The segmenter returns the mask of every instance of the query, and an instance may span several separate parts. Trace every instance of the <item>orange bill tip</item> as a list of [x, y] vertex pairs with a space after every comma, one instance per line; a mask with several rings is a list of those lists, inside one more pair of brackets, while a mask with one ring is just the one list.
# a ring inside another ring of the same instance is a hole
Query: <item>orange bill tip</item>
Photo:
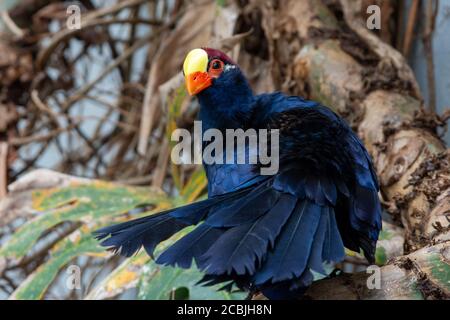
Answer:
[[211, 86], [212, 82], [212, 78], [209, 76], [207, 72], [202, 72], [198, 71], [190, 74], [186, 75], [186, 87], [188, 92], [191, 96], [197, 94], [202, 91]]

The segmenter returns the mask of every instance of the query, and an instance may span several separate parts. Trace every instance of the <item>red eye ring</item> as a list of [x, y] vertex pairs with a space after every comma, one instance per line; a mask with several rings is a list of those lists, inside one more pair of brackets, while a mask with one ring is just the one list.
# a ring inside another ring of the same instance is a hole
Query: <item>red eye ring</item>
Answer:
[[223, 72], [224, 66], [224, 62], [219, 59], [214, 59], [210, 62], [208, 72], [211, 77], [217, 78]]

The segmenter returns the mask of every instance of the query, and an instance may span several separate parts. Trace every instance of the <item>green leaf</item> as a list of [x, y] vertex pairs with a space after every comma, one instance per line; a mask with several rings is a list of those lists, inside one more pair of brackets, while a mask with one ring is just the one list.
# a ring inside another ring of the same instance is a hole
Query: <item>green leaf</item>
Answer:
[[[224, 285], [209, 286], [209, 287], [197, 285], [197, 282], [203, 277], [203, 273], [194, 266], [189, 269], [185, 269], [158, 265], [152, 260], [151, 260], [143, 266], [141, 275], [138, 286], [138, 299], [147, 300], [164, 300], [177, 298], [179, 293], [183, 297], [188, 297], [195, 300], [239, 300], [244, 299], [246, 295], [241, 292], [235, 292], [231, 293], [224, 291], [217, 291]], [[157, 249], [157, 255], [174, 243], [179, 239], [193, 230], [196, 227], [192, 226], [182, 230], [169, 239], [160, 244]], [[186, 289], [189, 291], [186, 295]], [[178, 289], [186, 288], [181, 290]]]
[[76, 257], [88, 252], [95, 253], [104, 252], [104, 248], [101, 248], [96, 240], [89, 234], [81, 235], [81, 238], [72, 240], [68, 238], [66, 238], [56, 251], [51, 255], [51, 259], [39, 267], [36, 271], [29, 275], [27, 279], [19, 286], [13, 294], [13, 298], [22, 300], [41, 299], [50, 285], [63, 267]]
[[450, 293], [450, 266], [449, 262], [445, 259], [444, 255], [440, 253], [430, 253], [427, 257], [426, 262], [422, 267], [426, 272], [430, 281], [443, 290], [448, 296]]
[[240, 300], [245, 298], [245, 294], [241, 292], [234, 292], [230, 293], [225, 291], [218, 291], [223, 285], [217, 285], [209, 287], [197, 285], [197, 282], [202, 279], [203, 273], [195, 268], [185, 269], [156, 265], [152, 260], [146, 267], [141, 279], [139, 289], [138, 298], [145, 300], [167, 300], [176, 298], [177, 289], [184, 288], [188, 290], [188, 298], [194, 300]]
[[[59, 241], [50, 249], [49, 259], [39, 266], [13, 293], [12, 298], [19, 299], [41, 299], [66, 265], [77, 257], [91, 255], [106, 259], [110, 256], [92, 236], [92, 231], [103, 225], [127, 219], [123, 214], [143, 204], [152, 204], [156, 207], [153, 211], [160, 211], [176, 205], [183, 205], [198, 198], [206, 187], [206, 178], [203, 169], [199, 168], [191, 176], [189, 180], [183, 187], [178, 198], [169, 198], [159, 192], [145, 188], [133, 188], [110, 183], [94, 182], [90, 184], [73, 184], [69, 187], [44, 190], [33, 192], [33, 208], [39, 212], [36, 217], [22, 226], [0, 249], [0, 255], [12, 259], [19, 259], [25, 256], [44, 233], [64, 221], [81, 222], [81, 227], [70, 235]], [[187, 270], [176, 268], [157, 266], [142, 249], [137, 255], [126, 260], [114, 270], [90, 292], [87, 298], [100, 299], [115, 297], [125, 290], [139, 285], [139, 298], [154, 298], [159, 287], [161, 291], [157, 298], [162, 299], [174, 298], [179, 299], [240, 299], [244, 297], [244, 293], [232, 293], [215, 291], [221, 286], [203, 287], [195, 284], [201, 279], [202, 273], [194, 268]], [[189, 227], [178, 233], [157, 247], [159, 252], [196, 227]], [[138, 215], [148, 215], [149, 211]]]
[[150, 258], [143, 249], [138, 254], [126, 260], [121, 264], [96, 286], [85, 298], [89, 300], [93, 300], [113, 298], [124, 292], [127, 289], [136, 287], [143, 269], [150, 259]]
[[167, 206], [171, 206], [170, 202], [166, 198], [147, 189], [141, 188], [133, 188], [104, 183], [98, 182], [86, 185], [76, 185], [61, 189], [53, 189], [42, 191], [38, 191], [33, 194], [33, 207], [37, 210], [43, 211], [40, 215], [28, 222], [18, 229], [15, 233], [3, 246], [0, 250], [0, 256], [17, 259], [20, 259], [28, 253], [35, 243], [43, 233], [62, 222], [66, 221], [90, 223], [94, 222], [96, 226], [99, 222], [108, 220], [111, 223], [111, 217], [124, 213], [142, 204], [151, 204]]
[[[145, 251], [141, 249], [136, 255], [127, 259], [114, 270], [93, 289], [89, 293], [86, 297], [86, 299], [102, 299], [115, 297], [127, 289], [136, 287], [142, 276], [143, 272], [149, 268], [148, 265], [152, 263], [150, 258]], [[193, 229], [193, 227], [187, 227], [170, 238], [157, 246], [156, 250], [156, 254], [158, 254]]]
[[216, 4], [220, 7], [225, 7], [227, 3], [227, 1], [225, 0], [216, 0]]
[[378, 265], [383, 265], [387, 262], [387, 258], [386, 251], [384, 247], [378, 247], [376, 248], [375, 257], [375, 263]]

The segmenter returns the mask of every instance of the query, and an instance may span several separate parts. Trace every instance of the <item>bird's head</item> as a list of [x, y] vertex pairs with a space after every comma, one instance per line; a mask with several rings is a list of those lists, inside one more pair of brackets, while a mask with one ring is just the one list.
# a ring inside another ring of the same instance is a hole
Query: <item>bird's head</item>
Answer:
[[187, 91], [191, 95], [196, 95], [214, 85], [233, 73], [240, 72], [238, 69], [236, 64], [224, 53], [218, 50], [207, 48], [201, 49], [194, 49], [189, 52], [186, 57], [183, 66], [183, 70], [186, 82]]
[[200, 105], [199, 119], [203, 122], [204, 128], [235, 128], [242, 127], [250, 116], [254, 103], [254, 95], [244, 75], [236, 64], [224, 53], [218, 50], [207, 48], [195, 49], [189, 52], [186, 57], [183, 65], [183, 69], [188, 93], [198, 97]]

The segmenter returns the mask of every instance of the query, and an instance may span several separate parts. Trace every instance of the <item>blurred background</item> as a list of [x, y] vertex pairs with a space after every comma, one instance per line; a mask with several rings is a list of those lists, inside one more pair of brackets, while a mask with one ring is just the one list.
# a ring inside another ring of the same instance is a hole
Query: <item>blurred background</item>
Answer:
[[[367, 48], [356, 49], [351, 31], [339, 1], [321, 0], [322, 8], [310, 18], [314, 27], [302, 25], [302, 17], [311, 17], [306, 10], [317, 10], [310, 0], [301, 0], [284, 6], [278, 1], [236, 0], [93, 0], [71, 1], [39, 0], [1, 0], [0, 9], [0, 199], [9, 197], [8, 192], [83, 184], [83, 178], [117, 182], [133, 189], [121, 189], [109, 184], [68, 192], [27, 193], [0, 207], [0, 245], [9, 244], [0, 253], [0, 299], [12, 295], [18, 298], [158, 298], [158, 287], [162, 297], [218, 297], [211, 291], [198, 291], [182, 283], [192, 275], [181, 275], [178, 285], [167, 283], [172, 271], [167, 271], [159, 279], [152, 274], [156, 267], [150, 264], [145, 274], [140, 271], [149, 262], [141, 255], [130, 261], [106, 255], [91, 242], [83, 248], [64, 247], [68, 236], [85, 238], [75, 233], [84, 224], [93, 230], [97, 225], [91, 221], [101, 216], [103, 225], [114, 214], [122, 213], [142, 203], [152, 203], [154, 210], [191, 201], [205, 194], [205, 180], [201, 169], [193, 165], [174, 166], [170, 160], [170, 133], [176, 126], [191, 129], [198, 107], [197, 102], [186, 95], [180, 72], [184, 56], [190, 49], [202, 46], [217, 47], [230, 53], [246, 73], [256, 92], [282, 91], [315, 99], [334, 107], [357, 129], [358, 115], [348, 111], [362, 99], [357, 95], [338, 101], [317, 93], [298, 67], [299, 51], [308, 40], [315, 45], [321, 36], [336, 39], [348, 45], [346, 49], [357, 63], [368, 68], [366, 73], [380, 73], [386, 77], [364, 82], [362, 90], [352, 81], [346, 81], [353, 93], [375, 87], [412, 95], [424, 110], [438, 114], [433, 118], [434, 132], [449, 144], [450, 134], [445, 132], [445, 111], [450, 105], [450, 0], [367, 0], [354, 2], [354, 11], [364, 19], [368, 19], [367, 6], [375, 4], [380, 8], [381, 28], [369, 31], [379, 39], [399, 51], [411, 68], [418, 84], [397, 84], [397, 77], [374, 68], [382, 60]], [[67, 271], [63, 267], [71, 263], [83, 267], [82, 290], [69, 290], [66, 285]], [[49, 212], [64, 205], [65, 219], [47, 218], [47, 229], [40, 220], [22, 228], [40, 212]], [[89, 207], [81, 219], [71, 207], [73, 200], [93, 196], [97, 206]], [[80, 9], [81, 28], [71, 28], [67, 22], [78, 12], [67, 10], [74, 5]], [[350, 257], [347, 270], [353, 271], [365, 263], [358, 257]], [[131, 201], [125, 205], [111, 202], [111, 194]], [[21, 180], [36, 169], [49, 168], [26, 180]], [[101, 203], [113, 211], [96, 215]], [[329, 69], [330, 78], [339, 77], [339, 69]], [[150, 278], [154, 280], [152, 290], [142, 286]], [[148, 199], [149, 189], [160, 198]], [[46, 272], [36, 277], [43, 265]], [[271, 12], [276, 12], [276, 18], [270, 19]], [[58, 175], [54, 172], [67, 174], [74, 177]]]

